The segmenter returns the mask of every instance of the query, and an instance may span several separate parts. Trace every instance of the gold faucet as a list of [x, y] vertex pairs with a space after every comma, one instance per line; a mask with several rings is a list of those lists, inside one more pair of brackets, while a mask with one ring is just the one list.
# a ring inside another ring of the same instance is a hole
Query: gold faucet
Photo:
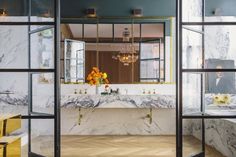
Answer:
[[78, 121], [78, 125], [81, 125], [81, 123], [83, 116], [81, 113], [81, 108], [79, 106], [79, 114]]
[[150, 119], [149, 120], [149, 124], [152, 124], [152, 118], [153, 120], [152, 115], [152, 108], [150, 108], [149, 112], [146, 116], [146, 118]]

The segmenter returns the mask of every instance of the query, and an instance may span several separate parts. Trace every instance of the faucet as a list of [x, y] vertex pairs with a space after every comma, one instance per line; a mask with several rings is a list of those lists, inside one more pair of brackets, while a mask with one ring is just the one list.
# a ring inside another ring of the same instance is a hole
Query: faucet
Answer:
[[81, 125], [81, 123], [83, 116], [81, 113], [81, 107], [79, 107], [79, 112], [78, 123], [76, 124]]
[[147, 117], [144, 117], [149, 119], [149, 124], [152, 124], [152, 118], [153, 120], [152, 115], [153, 115], [152, 112], [152, 108], [150, 108], [149, 113], [145, 116]]
[[143, 89], [143, 94], [146, 94], [145, 89]]
[[153, 90], [153, 94], [156, 94], [156, 92], [154, 88]]
[[111, 89], [111, 94], [119, 94], [119, 88], [118, 88], [115, 90]]

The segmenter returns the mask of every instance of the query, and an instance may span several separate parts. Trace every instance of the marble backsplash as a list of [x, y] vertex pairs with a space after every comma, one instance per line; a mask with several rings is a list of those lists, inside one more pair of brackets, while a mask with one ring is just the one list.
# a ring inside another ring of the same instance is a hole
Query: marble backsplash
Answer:
[[[171, 95], [175, 95], [175, 84], [110, 84], [110, 88], [114, 90], [119, 89], [119, 93], [122, 95], [148, 95], [152, 94]], [[77, 94], [84, 94], [86, 90], [87, 94], [96, 94], [96, 87], [88, 84], [62, 84], [61, 87], [61, 95], [73, 95], [75, 92], [76, 90]], [[99, 92], [103, 92], [104, 90], [104, 85], [101, 85], [99, 88]]]

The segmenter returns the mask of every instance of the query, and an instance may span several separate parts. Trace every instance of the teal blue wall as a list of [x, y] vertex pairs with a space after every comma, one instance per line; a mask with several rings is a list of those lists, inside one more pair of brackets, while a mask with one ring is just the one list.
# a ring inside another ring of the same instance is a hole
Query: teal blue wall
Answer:
[[[2, 8], [6, 10], [8, 15], [11, 16], [27, 16], [28, 14], [28, 0], [0, 0], [0, 8]], [[31, 12], [32, 15], [37, 15], [50, 9], [53, 14], [53, 0], [31, 0], [32, 3], [31, 8], [32, 11]]]
[[[136, 8], [142, 8], [144, 16], [175, 16], [175, 1], [177, 0], [62, 0], [61, 3], [62, 3], [62, 7], [61, 11], [62, 17], [74, 17], [85, 16], [84, 12], [86, 8], [93, 7], [97, 9], [97, 12], [99, 16], [129, 16], [130, 14], [131, 9]], [[220, 8], [222, 11], [222, 15], [225, 16], [236, 16], [236, 0], [205, 0], [206, 15], [209, 16], [213, 15], [212, 13], [215, 9], [216, 8]]]
[[16, 16], [14, 15], [21, 16], [26, 15], [27, 12], [25, 11], [27, 11], [26, 8], [27, 7], [26, 2], [25, 0], [0, 0], [0, 7], [1, 9], [5, 9], [7, 11], [8, 15]]
[[[73, 17], [84, 16], [84, 10], [90, 7], [94, 7], [97, 9], [98, 15], [103, 16], [129, 16], [131, 9], [136, 8], [142, 8], [143, 10], [144, 16], [175, 16], [175, 0], [61, 0], [61, 13], [62, 17]], [[215, 8], [220, 8], [222, 12], [222, 15], [229, 16], [236, 16], [236, 0], [206, 0], [206, 16], [214, 15], [212, 13]], [[7, 10], [9, 15], [27, 15], [27, 0], [0, 0], [0, 8], [3, 8]], [[34, 15], [38, 11], [42, 10], [46, 8], [47, 9], [48, 4], [52, 4], [52, 0], [32, 0], [32, 4], [36, 7], [33, 9]]]
[[215, 9], [216, 8], [220, 8], [221, 10], [222, 15], [225, 16], [236, 16], [236, 0], [206, 0], [205, 8], [206, 10], [206, 15], [209, 16], [213, 15], [212, 13]]
[[62, 10], [61, 8], [61, 13], [63, 17], [72, 17], [85, 16], [84, 12], [86, 8], [93, 7], [97, 9], [97, 14], [100, 16], [130, 16], [130, 13], [131, 9], [136, 8], [142, 8], [144, 16], [174, 16], [175, 14], [175, 0], [62, 0], [61, 2]]

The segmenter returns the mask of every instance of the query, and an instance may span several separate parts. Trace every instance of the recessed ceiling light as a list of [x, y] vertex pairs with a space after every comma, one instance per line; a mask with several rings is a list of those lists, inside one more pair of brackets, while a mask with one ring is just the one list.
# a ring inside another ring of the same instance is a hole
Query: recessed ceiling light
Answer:
[[87, 10], [86, 8], [86, 13], [87, 17], [96, 17], [96, 9], [94, 8], [88, 8]]
[[6, 16], [7, 14], [5, 9], [0, 9], [0, 16]]
[[143, 10], [139, 8], [135, 9], [132, 10], [132, 15], [135, 17], [139, 17], [143, 16]]

